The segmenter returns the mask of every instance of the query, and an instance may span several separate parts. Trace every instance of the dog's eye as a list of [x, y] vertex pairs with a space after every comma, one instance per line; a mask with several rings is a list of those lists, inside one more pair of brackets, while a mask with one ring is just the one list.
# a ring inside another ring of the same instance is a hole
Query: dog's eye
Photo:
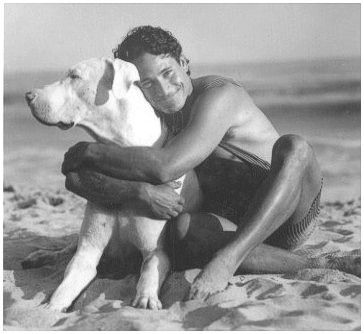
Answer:
[[144, 80], [146, 81], [138, 82], [138, 86], [143, 89], [148, 89], [152, 87], [152, 82], [148, 80]]
[[70, 72], [69, 77], [74, 80], [77, 79], [81, 79], [81, 77], [76, 73], [71, 73]]

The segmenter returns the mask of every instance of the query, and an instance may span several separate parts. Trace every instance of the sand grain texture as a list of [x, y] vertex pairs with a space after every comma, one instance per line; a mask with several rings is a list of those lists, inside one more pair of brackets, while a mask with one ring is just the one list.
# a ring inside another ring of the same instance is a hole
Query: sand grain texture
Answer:
[[[337, 270], [309, 269], [290, 274], [236, 276], [231, 279], [226, 290], [209, 298], [206, 302], [196, 301], [182, 301], [199, 269], [195, 269], [171, 274], [164, 285], [160, 296], [165, 308], [160, 311], [139, 310], [128, 306], [135, 293], [137, 276], [129, 275], [123, 279], [96, 279], [78, 299], [74, 305], [74, 311], [66, 314], [47, 310], [38, 305], [60, 284], [68, 259], [64, 259], [55, 265], [34, 269], [22, 270], [20, 263], [30, 252], [39, 249], [60, 249], [76, 238], [82, 220], [85, 201], [64, 190], [21, 188], [6, 186], [4, 196], [4, 330], [11, 330], [286, 330], [360, 330], [360, 278]], [[325, 203], [322, 207], [317, 229], [312, 236], [298, 251], [313, 255], [347, 252], [350, 256], [354, 249], [360, 248], [360, 199], [347, 202]]]

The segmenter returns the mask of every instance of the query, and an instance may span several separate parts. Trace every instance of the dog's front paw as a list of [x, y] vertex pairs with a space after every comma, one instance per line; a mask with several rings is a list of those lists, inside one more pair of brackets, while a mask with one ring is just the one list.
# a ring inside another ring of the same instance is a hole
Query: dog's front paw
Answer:
[[132, 303], [132, 306], [138, 308], [156, 310], [158, 310], [162, 309], [162, 304], [159, 299], [157, 295], [153, 296], [154, 295], [144, 295], [146, 294], [141, 295], [137, 294]]
[[49, 303], [44, 303], [40, 305], [39, 306], [40, 309], [53, 311], [65, 313], [67, 312], [67, 307], [64, 306], [64, 305], [47, 302]]

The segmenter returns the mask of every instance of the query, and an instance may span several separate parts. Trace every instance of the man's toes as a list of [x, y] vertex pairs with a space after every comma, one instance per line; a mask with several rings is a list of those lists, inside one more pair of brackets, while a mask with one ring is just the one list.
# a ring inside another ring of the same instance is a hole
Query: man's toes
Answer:
[[191, 288], [189, 293], [188, 296], [188, 300], [192, 300], [196, 298], [195, 297], [197, 292], [195, 289]]
[[205, 301], [207, 299], [210, 294], [209, 292], [205, 291], [200, 291], [198, 294], [197, 298], [195, 298], [203, 301]]
[[209, 293], [201, 289], [196, 288], [192, 288], [189, 295], [189, 300], [205, 300], [207, 298], [208, 294]]
[[67, 307], [50, 303], [45, 303], [38, 306], [41, 309], [49, 310], [54, 311], [65, 313], [67, 312]]

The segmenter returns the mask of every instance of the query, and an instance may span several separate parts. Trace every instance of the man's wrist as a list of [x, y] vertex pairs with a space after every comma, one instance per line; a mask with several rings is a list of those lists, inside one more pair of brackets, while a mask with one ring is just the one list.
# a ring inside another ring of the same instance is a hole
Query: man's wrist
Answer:
[[137, 199], [142, 202], [147, 203], [149, 203], [148, 187], [151, 186], [147, 183], [143, 182], [137, 182]]

